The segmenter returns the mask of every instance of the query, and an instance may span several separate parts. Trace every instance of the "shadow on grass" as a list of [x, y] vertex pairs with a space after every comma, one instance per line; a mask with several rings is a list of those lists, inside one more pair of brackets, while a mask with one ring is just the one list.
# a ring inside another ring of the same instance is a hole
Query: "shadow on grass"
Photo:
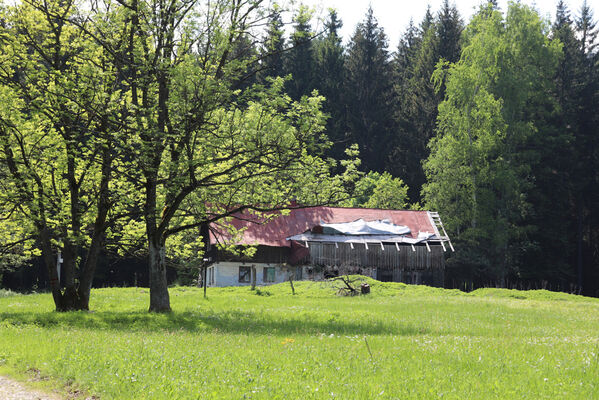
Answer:
[[6, 324], [18, 326], [37, 326], [47, 328], [70, 328], [150, 332], [154, 331], [217, 332], [240, 334], [271, 334], [275, 335], [306, 334], [372, 335], [382, 334], [401, 335], [420, 335], [430, 333], [428, 328], [408, 324], [386, 323], [379, 321], [326, 319], [325, 315], [305, 314], [297, 316], [263, 313], [235, 311], [219, 312], [198, 312], [186, 311], [160, 315], [143, 312], [115, 312], [106, 311], [91, 313], [83, 312], [61, 313], [51, 312], [31, 313], [0, 313], [0, 328]]

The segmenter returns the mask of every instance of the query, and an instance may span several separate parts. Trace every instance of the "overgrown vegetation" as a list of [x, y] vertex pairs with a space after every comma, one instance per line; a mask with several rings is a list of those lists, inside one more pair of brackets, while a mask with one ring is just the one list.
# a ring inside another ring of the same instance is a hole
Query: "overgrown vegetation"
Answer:
[[261, 399], [398, 398], [528, 398], [593, 399], [599, 391], [599, 300], [560, 293], [495, 289], [482, 289], [467, 294], [460, 291], [380, 282], [365, 278], [373, 290], [368, 296], [338, 297], [332, 283], [294, 282], [297, 295], [293, 296], [287, 282], [260, 289], [260, 297], [246, 287], [209, 289], [207, 300], [197, 288], [177, 287], [171, 289], [172, 314], [147, 314], [147, 288], [95, 289], [90, 304], [92, 312], [54, 313], [51, 296], [44, 294], [0, 298], [0, 358], [3, 370], [22, 371], [32, 368], [60, 382], [72, 381], [104, 399], [243, 398]]

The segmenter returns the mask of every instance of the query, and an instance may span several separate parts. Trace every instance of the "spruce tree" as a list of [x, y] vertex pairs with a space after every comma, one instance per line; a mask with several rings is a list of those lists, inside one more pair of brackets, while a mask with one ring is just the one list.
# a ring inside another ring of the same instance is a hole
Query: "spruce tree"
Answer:
[[267, 77], [275, 77], [284, 75], [284, 52], [285, 48], [284, 25], [282, 20], [280, 7], [275, 3], [269, 11], [266, 33], [261, 50], [262, 60], [262, 69], [259, 76], [262, 81]]
[[343, 91], [343, 84], [345, 77], [344, 60], [345, 56], [341, 38], [338, 31], [342, 27], [342, 23], [338, 16], [336, 10], [330, 8], [328, 17], [325, 23], [324, 37], [316, 43], [316, 84], [320, 94], [326, 98], [324, 105], [324, 111], [330, 115], [327, 124], [327, 134], [333, 145], [329, 152], [332, 157], [339, 160], [344, 157], [344, 150], [348, 144], [345, 138], [345, 109]]
[[293, 18], [294, 26], [294, 30], [291, 36], [291, 48], [285, 60], [285, 74], [292, 74], [292, 79], [287, 82], [286, 88], [288, 93], [292, 99], [298, 100], [304, 95], [308, 95], [316, 88], [315, 72], [314, 41], [314, 34], [312, 31], [311, 23], [312, 13], [311, 9], [301, 4]]
[[[599, 182], [599, 119], [597, 113], [599, 106], [599, 57], [597, 51], [598, 42], [597, 38], [598, 32], [591, 8], [584, 0], [576, 21], [577, 36], [580, 38], [579, 55], [581, 65], [580, 70], [581, 77], [578, 108], [576, 120], [578, 129], [575, 136], [576, 160], [577, 169], [576, 173], [577, 191], [577, 248], [576, 265], [578, 281], [578, 285], [583, 287], [590, 282], [596, 282], [599, 275], [597, 268], [599, 261], [599, 211], [599, 193], [597, 189]], [[593, 290], [599, 290], [597, 283]]]
[[451, 7], [448, 0], [444, 0], [441, 11], [440, 11], [437, 19], [438, 53], [440, 58], [442, 58], [451, 63], [458, 61], [461, 49], [460, 46], [460, 39], [463, 28], [463, 24], [458, 11], [454, 4]]
[[460, 38], [463, 27], [462, 21], [456, 8], [446, 1], [435, 19], [429, 7], [420, 26], [420, 31], [417, 36], [412, 25], [401, 40], [396, 59], [397, 82], [395, 87], [399, 101], [395, 115], [398, 125], [392, 156], [388, 161], [387, 169], [405, 180], [409, 188], [409, 197], [412, 202], [420, 202], [420, 191], [426, 179], [421, 162], [428, 157], [429, 151], [427, 146], [430, 140], [434, 137], [438, 106], [444, 95], [444, 87], [436, 88], [431, 79], [438, 62], [442, 59], [452, 62], [458, 61], [460, 54]]
[[347, 76], [345, 91], [347, 98], [347, 128], [352, 142], [358, 143], [360, 150], [360, 156], [365, 170], [383, 171], [394, 131], [394, 122], [392, 117], [393, 109], [392, 67], [389, 59], [387, 37], [374, 16], [372, 8], [369, 8], [365, 19], [357, 26], [349, 45], [348, 51], [346, 72]]

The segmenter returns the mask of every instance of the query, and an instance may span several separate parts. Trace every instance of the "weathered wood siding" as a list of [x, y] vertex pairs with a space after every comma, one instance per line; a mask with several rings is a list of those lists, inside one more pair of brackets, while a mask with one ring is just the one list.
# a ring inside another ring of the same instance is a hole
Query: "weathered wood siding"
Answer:
[[284, 247], [262, 246], [260, 245], [256, 247], [256, 251], [253, 257], [243, 257], [219, 250], [216, 259], [218, 261], [238, 261], [247, 262], [270, 263], [276, 263], [281, 264], [287, 262], [289, 257], [290, 248]]
[[318, 266], [370, 267], [389, 270], [419, 270], [444, 268], [445, 264], [444, 251], [440, 245], [430, 245], [430, 253], [425, 245], [414, 246], [415, 252], [410, 245], [400, 245], [400, 251], [397, 250], [394, 244], [384, 244], [382, 249], [380, 244], [369, 244], [367, 250], [363, 244], [354, 244], [353, 250], [349, 244], [338, 244], [337, 248], [335, 244], [310, 242], [309, 246], [310, 256], [304, 262]]

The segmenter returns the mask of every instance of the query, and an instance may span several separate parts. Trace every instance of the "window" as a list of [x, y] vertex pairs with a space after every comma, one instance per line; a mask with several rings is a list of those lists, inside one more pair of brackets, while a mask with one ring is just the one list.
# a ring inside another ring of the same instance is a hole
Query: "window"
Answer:
[[242, 283], [249, 283], [251, 279], [251, 267], [240, 266], [239, 269], [239, 282]]
[[208, 276], [207, 285], [211, 285], [210, 286], [214, 285], [214, 268], [216, 267], [209, 267], [208, 270]]
[[263, 270], [263, 282], [275, 282], [275, 268], [273, 267], [264, 267]]

